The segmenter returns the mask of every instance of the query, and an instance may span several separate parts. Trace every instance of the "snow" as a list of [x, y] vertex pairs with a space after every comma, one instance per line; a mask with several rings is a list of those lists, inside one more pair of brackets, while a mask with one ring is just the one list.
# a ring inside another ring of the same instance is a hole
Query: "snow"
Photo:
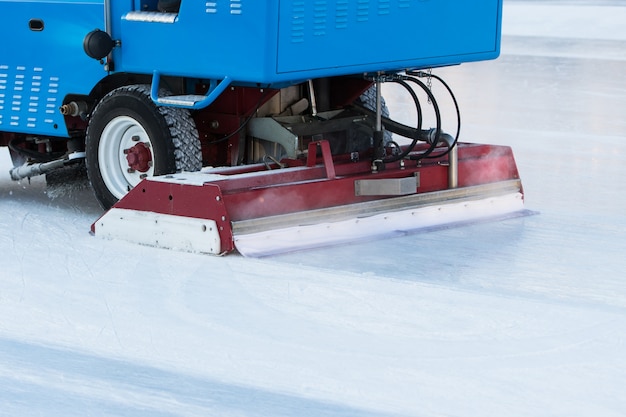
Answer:
[[[46, 188], [43, 178], [13, 183], [7, 173], [11, 165], [6, 148], [0, 154], [0, 416], [623, 416], [626, 412], [626, 286], [624, 282], [626, 234], [626, 90], [624, 2], [515, 2], [506, 2], [502, 58], [435, 71], [451, 84], [462, 108], [464, 140], [512, 145], [524, 185], [527, 207], [539, 215], [259, 259], [197, 255], [93, 238], [87, 231], [101, 211], [88, 189], [79, 186], [61, 193]], [[392, 115], [410, 112], [390, 88], [385, 94]], [[591, 22], [603, 22], [586, 32], [579, 21], [582, 9]]]

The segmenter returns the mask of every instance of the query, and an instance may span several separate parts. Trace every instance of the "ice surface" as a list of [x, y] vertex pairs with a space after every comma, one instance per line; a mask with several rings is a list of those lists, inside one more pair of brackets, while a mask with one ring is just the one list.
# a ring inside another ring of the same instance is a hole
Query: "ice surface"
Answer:
[[[262, 259], [201, 256], [97, 239], [88, 234], [89, 226], [102, 212], [87, 189], [50, 199], [42, 178], [16, 183], [9, 179], [10, 160], [5, 148], [0, 153], [0, 416], [494, 416], [623, 416], [626, 412], [626, 350], [626, 286], [624, 280], [626, 241], [626, 85], [624, 2], [614, 1], [591, 7], [591, 2], [548, 2], [559, 11], [535, 20], [548, 7], [538, 2], [506, 2], [502, 58], [438, 71], [456, 91], [463, 113], [463, 140], [510, 145], [514, 150], [525, 189], [526, 206], [540, 215]], [[385, 94], [393, 116], [411, 117], [406, 98], [390, 89]], [[607, 34], [584, 32], [578, 20], [583, 5], [592, 25], [600, 15]]]
[[504, 35], [543, 37], [555, 37], [571, 39], [589, 39], [626, 41], [626, 34], [624, 30], [624, 22], [626, 22], [626, 5], [624, 1], [589, 1], [575, 2], [559, 1], [506, 2], [503, 16], [503, 31]]

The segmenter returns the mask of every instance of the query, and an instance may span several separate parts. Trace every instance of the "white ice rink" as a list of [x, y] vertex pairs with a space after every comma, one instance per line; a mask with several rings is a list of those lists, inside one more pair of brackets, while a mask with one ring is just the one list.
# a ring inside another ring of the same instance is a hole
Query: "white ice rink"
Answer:
[[[497, 60], [438, 70], [455, 91], [463, 113], [462, 140], [512, 146], [525, 190], [526, 207], [538, 215], [260, 259], [247, 259], [236, 254], [219, 258], [170, 251], [98, 239], [88, 235], [90, 224], [102, 213], [89, 190], [76, 189], [51, 199], [42, 177], [16, 184], [8, 175], [11, 164], [7, 149], [0, 149], [0, 416], [221, 416], [427, 416], [496, 417], [508, 416], [619, 417], [626, 415], [626, 75], [626, 1], [505, 1], [502, 56]], [[407, 111], [402, 98], [389, 89], [385, 95], [393, 116]]]

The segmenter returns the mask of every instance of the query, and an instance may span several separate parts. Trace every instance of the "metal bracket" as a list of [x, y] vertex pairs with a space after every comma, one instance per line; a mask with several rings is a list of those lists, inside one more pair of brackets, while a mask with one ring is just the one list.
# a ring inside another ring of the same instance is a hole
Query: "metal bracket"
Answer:
[[309, 143], [308, 148], [307, 163], [307, 167], [312, 167], [316, 165], [317, 153], [317, 147], [320, 146], [322, 153], [322, 158], [324, 166], [326, 170], [326, 177], [329, 179], [336, 179], [336, 174], [329, 142], [326, 140], [322, 140], [318, 141]]
[[231, 84], [232, 80], [229, 76], [227, 76], [219, 82], [216, 80], [211, 80], [210, 87], [206, 95], [186, 95], [159, 97], [158, 95], [160, 80], [160, 73], [154, 70], [151, 88], [151, 97], [154, 102], [159, 105], [191, 109], [202, 109], [213, 103], [226, 89]]
[[360, 180], [355, 180], [355, 196], [397, 196], [414, 194], [417, 192], [418, 182], [418, 178], [412, 175], [411, 177], [399, 178], [376, 179]]

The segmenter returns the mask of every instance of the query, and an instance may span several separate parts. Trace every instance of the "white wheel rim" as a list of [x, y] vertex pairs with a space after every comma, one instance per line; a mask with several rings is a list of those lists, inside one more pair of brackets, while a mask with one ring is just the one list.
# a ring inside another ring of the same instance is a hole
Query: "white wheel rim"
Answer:
[[118, 116], [111, 120], [104, 128], [99, 142], [98, 153], [98, 160], [101, 176], [107, 188], [115, 198], [120, 199], [131, 189], [139, 183], [145, 176], [154, 176], [154, 163], [144, 172], [130, 169], [125, 150], [142, 143], [152, 150], [152, 144], [148, 135], [139, 122], [128, 116]]

